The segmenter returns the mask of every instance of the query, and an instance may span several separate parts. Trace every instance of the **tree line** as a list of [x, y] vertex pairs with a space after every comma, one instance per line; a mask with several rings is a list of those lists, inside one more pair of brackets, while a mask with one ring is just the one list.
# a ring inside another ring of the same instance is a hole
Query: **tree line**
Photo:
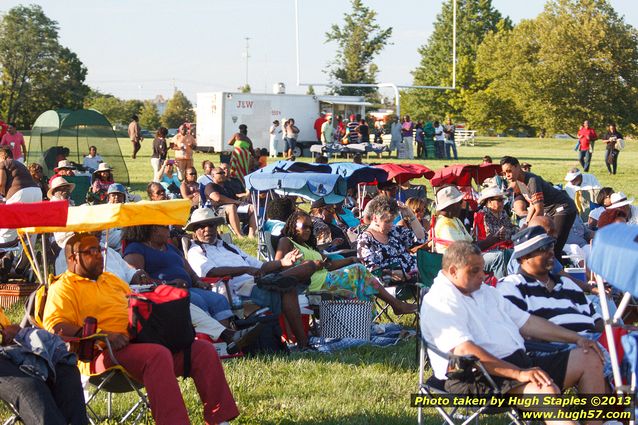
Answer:
[[[475, 130], [502, 132], [510, 128], [549, 132], [575, 132], [584, 119], [589, 119], [601, 127], [610, 122], [615, 122], [627, 132], [635, 133], [638, 117], [638, 32], [619, 15], [607, 0], [548, 0], [542, 12], [536, 18], [523, 20], [515, 25], [492, 6], [491, 0], [457, 0], [457, 31], [456, 90], [407, 89], [401, 93], [401, 109], [416, 119], [425, 120], [448, 117], [465, 122]], [[374, 22], [376, 15], [359, 0], [351, 0], [352, 11], [345, 13], [342, 26], [335, 25], [326, 36], [326, 41], [338, 41], [340, 53], [335, 62], [329, 64], [329, 73], [335, 82], [367, 82], [376, 80], [376, 68], [372, 60], [390, 41], [392, 28], [382, 29]], [[417, 68], [411, 71], [414, 85], [450, 87], [452, 83], [452, 22], [453, 0], [446, 0], [437, 16], [432, 34], [418, 50], [421, 59]], [[377, 90], [360, 90], [336, 86], [334, 91], [341, 94], [364, 94], [374, 101]], [[373, 30], [361, 36], [352, 22], [364, 22]]]
[[57, 22], [47, 17], [39, 5], [21, 6], [12, 7], [0, 20], [0, 118], [8, 122], [14, 122], [21, 128], [29, 128], [41, 113], [50, 109], [70, 109], [93, 108], [104, 114], [112, 124], [126, 124], [134, 114], [139, 116], [141, 125], [146, 128], [157, 129], [160, 125], [170, 128], [177, 127], [185, 121], [195, 121], [192, 105], [182, 92], [177, 89], [169, 101], [163, 114], [159, 115], [156, 105], [150, 101], [124, 100], [92, 89], [85, 83], [87, 69], [75, 53], [60, 44], [58, 33], [59, 28]]

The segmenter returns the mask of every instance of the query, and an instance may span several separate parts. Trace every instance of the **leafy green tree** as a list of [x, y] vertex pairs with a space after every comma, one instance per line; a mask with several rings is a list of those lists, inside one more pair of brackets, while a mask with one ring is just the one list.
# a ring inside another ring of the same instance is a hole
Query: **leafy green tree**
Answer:
[[139, 118], [141, 127], [154, 131], [160, 127], [160, 117], [156, 105], [151, 101], [145, 101], [140, 111]]
[[[352, 10], [343, 15], [343, 27], [333, 23], [330, 31], [326, 33], [326, 42], [336, 42], [338, 46], [335, 60], [329, 64], [328, 72], [334, 83], [358, 83], [375, 84], [378, 67], [373, 63], [374, 57], [379, 54], [388, 43], [392, 33], [392, 27], [384, 29], [376, 22], [376, 12], [363, 4], [362, 0], [351, 0]], [[359, 87], [341, 87], [337, 85], [333, 92], [343, 95], [349, 95], [366, 96], [375, 100], [378, 96], [377, 88]]]
[[102, 95], [89, 100], [85, 103], [85, 107], [94, 109], [105, 115], [112, 125], [120, 124], [125, 124], [129, 122], [130, 118], [130, 114], [128, 114], [124, 102], [120, 99], [111, 95]]
[[[626, 128], [638, 122], [638, 32], [618, 15], [606, 0], [549, 0], [538, 18], [520, 23], [513, 30], [493, 34], [486, 38], [477, 55], [477, 78], [485, 88], [469, 102], [469, 110], [476, 111], [482, 108], [483, 96], [487, 93], [494, 98], [495, 106], [494, 114], [503, 118], [500, 127], [525, 125], [560, 132], [575, 132], [584, 119], [589, 119], [600, 129], [611, 119]], [[508, 105], [504, 114], [499, 105]]]
[[251, 93], [251, 88], [249, 84], [247, 84], [239, 87], [238, 90], [242, 93]]
[[177, 90], [173, 93], [173, 97], [168, 102], [165, 111], [161, 118], [161, 122], [164, 127], [171, 128], [178, 127], [185, 122], [193, 122], [195, 118], [193, 108], [191, 103], [181, 91]]
[[58, 24], [46, 16], [39, 5], [15, 6], [5, 14], [0, 22], [0, 116], [24, 126], [30, 125], [42, 111], [53, 108], [67, 108], [74, 109], [82, 106], [83, 100], [89, 89], [84, 83], [87, 71], [75, 53], [60, 45], [58, 41]]
[[314, 87], [311, 85], [309, 85], [306, 92], [306, 95], [316, 95]]
[[[511, 20], [503, 18], [499, 11], [493, 8], [491, 0], [457, 0], [457, 47], [456, 90], [413, 89], [402, 92], [402, 110], [415, 116], [421, 115], [437, 117], [452, 116], [462, 118], [468, 95], [476, 90], [475, 73], [475, 60], [478, 47], [489, 32], [511, 28]], [[420, 65], [412, 72], [414, 85], [451, 87], [453, 70], [452, 56], [453, 42], [453, 0], [448, 0], [443, 3], [441, 12], [437, 16], [433, 32], [427, 41], [418, 51], [421, 56]]]

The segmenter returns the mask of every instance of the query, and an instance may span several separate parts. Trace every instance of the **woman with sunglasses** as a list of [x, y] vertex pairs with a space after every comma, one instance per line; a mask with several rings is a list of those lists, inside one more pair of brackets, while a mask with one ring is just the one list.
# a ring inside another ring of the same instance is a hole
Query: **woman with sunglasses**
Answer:
[[305, 211], [297, 210], [288, 219], [282, 233], [284, 237], [280, 239], [274, 260], [280, 260], [289, 252], [297, 248], [302, 255], [301, 261], [308, 260], [316, 262], [320, 267], [311, 277], [308, 291], [331, 291], [350, 298], [356, 298], [362, 300], [370, 300], [375, 296], [381, 299], [391, 306], [395, 314], [407, 314], [416, 312], [416, 305], [406, 303], [395, 298], [387, 292], [377, 278], [373, 275], [354, 257], [336, 260], [327, 259], [317, 250], [315, 238], [313, 232], [313, 225], [311, 217]]
[[195, 167], [187, 167], [185, 173], [185, 177], [180, 186], [180, 190], [182, 198], [190, 200], [193, 208], [198, 208], [200, 201], [199, 185], [197, 181], [197, 173]]
[[518, 230], [512, 223], [510, 217], [504, 209], [504, 203], [507, 196], [497, 187], [489, 187], [482, 190], [479, 201], [481, 207], [475, 215], [474, 222], [474, 233], [477, 238], [477, 242], [484, 252], [495, 249], [509, 249], [513, 248], [512, 241], [512, 237]]

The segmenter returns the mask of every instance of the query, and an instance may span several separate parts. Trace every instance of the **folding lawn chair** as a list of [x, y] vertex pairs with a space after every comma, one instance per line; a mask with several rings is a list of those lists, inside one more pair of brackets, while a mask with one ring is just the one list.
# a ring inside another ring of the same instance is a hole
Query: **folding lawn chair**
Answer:
[[[436, 378], [433, 373], [426, 381], [424, 376], [425, 368], [428, 358], [428, 351], [446, 359], [455, 376], [461, 376], [469, 373], [475, 376], [481, 376], [492, 387], [494, 396], [502, 393], [478, 358], [474, 356], [460, 356], [440, 351], [435, 345], [420, 337], [419, 364], [419, 380], [418, 393], [428, 399], [435, 399], [439, 396], [447, 394], [444, 387], [445, 381]], [[510, 424], [522, 425], [524, 424], [515, 408], [495, 408], [486, 405], [474, 407], [460, 407], [456, 406], [446, 407], [437, 406], [435, 409], [447, 425], [454, 425], [458, 424], [465, 425], [473, 421], [478, 424], [482, 415], [506, 414], [510, 420]], [[423, 407], [418, 406], [418, 425], [424, 424]], [[452, 376], [449, 371], [447, 376]]]
[[19, 422], [23, 422], [17, 410], [14, 405], [6, 401], [2, 400], [2, 401], [7, 409], [8, 409], [12, 416], [11, 416], [3, 422], [3, 425], [13, 425], [18, 423]]
[[[599, 293], [600, 305], [605, 326], [605, 332], [608, 350], [610, 354], [615, 387], [617, 391], [633, 394], [630, 387], [623, 384], [618, 356], [619, 346], [614, 337], [614, 328], [623, 327], [621, 320], [633, 297], [638, 297], [638, 226], [623, 224], [613, 224], [598, 230], [594, 239], [589, 264], [589, 268], [594, 272]], [[605, 282], [625, 293], [613, 317], [611, 316], [610, 309], [604, 286]], [[622, 338], [623, 346], [627, 343], [626, 352], [631, 346], [634, 335], [627, 335]], [[636, 356], [634, 351], [634, 356], [626, 356], [636, 371]]]
[[[137, 400], [121, 419], [118, 423], [137, 423], [150, 413], [150, 404], [143, 390], [143, 385], [133, 379], [119, 363], [114, 356], [108, 339], [102, 334], [97, 334], [89, 337], [95, 341], [103, 343], [110, 358], [113, 366], [102, 372], [96, 373], [93, 362], [77, 362], [85, 387], [85, 404], [90, 422], [96, 424], [112, 417], [113, 394], [121, 394], [134, 392], [137, 396]], [[29, 323], [35, 327], [43, 328], [43, 315], [48, 289], [47, 285], [42, 285], [30, 295], [25, 308]], [[101, 418], [96, 412], [92, 403], [100, 393], [105, 393], [107, 400], [107, 414], [105, 418]]]

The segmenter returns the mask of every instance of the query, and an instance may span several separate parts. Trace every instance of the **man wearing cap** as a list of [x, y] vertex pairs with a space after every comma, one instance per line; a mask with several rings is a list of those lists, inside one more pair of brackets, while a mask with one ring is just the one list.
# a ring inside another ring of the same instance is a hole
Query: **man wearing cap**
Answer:
[[324, 146], [333, 144], [334, 139], [334, 129], [332, 121], [332, 115], [321, 125], [320, 136], [320, 141]]
[[606, 209], [614, 209], [618, 208], [625, 212], [627, 216], [627, 223], [630, 224], [638, 225], [638, 207], [632, 205], [634, 199], [633, 197], [629, 198], [622, 192], [618, 192], [611, 194], [610, 199], [611, 204]]
[[[33, 179], [29, 171], [25, 165], [18, 161], [13, 161], [10, 150], [4, 148], [0, 148], [0, 203], [12, 204], [21, 202], [24, 203], [38, 202], [42, 200], [42, 193], [36, 182]], [[16, 239], [17, 233], [15, 229], [0, 229], [0, 243], [11, 242]]]
[[249, 299], [260, 306], [270, 308], [275, 315], [283, 313], [291, 327], [300, 348], [307, 347], [308, 340], [302, 325], [297, 290], [298, 284], [309, 282], [310, 277], [316, 270], [316, 265], [309, 261], [280, 273], [283, 267], [291, 267], [302, 257], [298, 250], [293, 250], [278, 261], [262, 262], [246, 253], [235, 245], [227, 243], [218, 238], [217, 226], [225, 223], [224, 217], [218, 216], [208, 208], [201, 208], [194, 211], [185, 230], [194, 232], [194, 242], [188, 252], [188, 262], [199, 277], [212, 277], [231, 276], [230, 285], [232, 291], [244, 299]]
[[74, 176], [74, 172], [75, 168], [71, 162], [67, 160], [60, 160], [57, 167], [54, 170], [54, 175], [50, 178], [49, 183], [50, 187], [54, 178], [59, 177]]
[[567, 173], [564, 180], [566, 181], [565, 190], [572, 200], [576, 198], [576, 192], [584, 190], [600, 189], [601, 185], [597, 179], [593, 174], [583, 173], [577, 168], [572, 168]]
[[[464, 356], [474, 356], [478, 358], [504, 394], [560, 394], [561, 390], [576, 386], [581, 394], [603, 394], [605, 390], [602, 356], [598, 345], [575, 332], [521, 310], [501, 296], [496, 289], [483, 283], [483, 260], [479, 248], [467, 242], [456, 242], [449, 246], [443, 257], [442, 268], [422, 302], [420, 320], [423, 337], [442, 351]], [[430, 351], [430, 358], [435, 377], [441, 381], [447, 392], [461, 394], [488, 395], [492, 387], [481, 379], [471, 383], [447, 377], [448, 361]], [[544, 356], [529, 355], [525, 352], [524, 338], [558, 341], [576, 344], [578, 348]]]
[[555, 259], [553, 249], [556, 240], [547, 234], [541, 226], [533, 226], [527, 228], [515, 235], [513, 258], [519, 262], [520, 268], [517, 274], [512, 274], [499, 281], [497, 288], [501, 294], [519, 308], [530, 313], [544, 318], [554, 323], [576, 332], [599, 333], [603, 331], [603, 321], [578, 285], [568, 278], [552, 273]]
[[[512, 274], [499, 281], [496, 288], [505, 298], [522, 310], [578, 333], [593, 341], [597, 341], [604, 329], [603, 320], [578, 284], [568, 277], [552, 273], [555, 260], [553, 253], [553, 246], [555, 239], [548, 235], [542, 227], [533, 225], [518, 233], [514, 239], [515, 245], [513, 257], [519, 262], [520, 268], [518, 274]], [[544, 343], [531, 342], [527, 345], [529, 351], [547, 352], [553, 350]], [[606, 351], [601, 350], [606, 358], [606, 376], [611, 376], [611, 369]], [[553, 344], [553, 348], [566, 349], [575, 347], [562, 344]]]
[[517, 158], [505, 155], [500, 162], [503, 172], [515, 194], [521, 194], [530, 205], [527, 221], [528, 222], [536, 216], [546, 215], [552, 217], [556, 226], [557, 234], [555, 248], [556, 257], [562, 261], [562, 251], [577, 213], [577, 209], [574, 202], [565, 191], [559, 190], [539, 176], [532, 173], [523, 171]]

